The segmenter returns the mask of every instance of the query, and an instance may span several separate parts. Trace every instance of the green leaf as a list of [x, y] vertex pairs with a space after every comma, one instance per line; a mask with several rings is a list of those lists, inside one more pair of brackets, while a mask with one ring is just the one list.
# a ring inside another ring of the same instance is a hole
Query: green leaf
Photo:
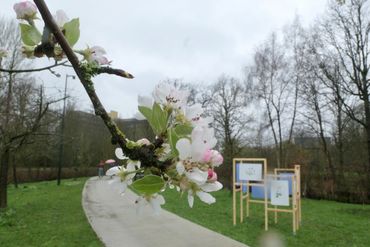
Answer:
[[147, 175], [140, 179], [139, 179], [132, 183], [132, 188], [138, 192], [138, 193], [146, 195], [150, 195], [154, 194], [158, 192], [164, 187], [165, 183], [163, 179], [159, 176], [153, 175]]
[[152, 115], [152, 110], [150, 108], [142, 106], [139, 106], [138, 109], [150, 123]]
[[153, 113], [152, 109], [148, 108], [149, 107], [139, 106], [138, 108], [139, 110], [144, 116], [147, 120], [149, 124], [153, 130], [153, 131], [155, 134], [159, 134], [157, 128], [156, 130], [156, 126], [154, 124], [152, 117], [153, 117]]
[[23, 43], [28, 46], [34, 46], [38, 45], [41, 41], [42, 36], [41, 34], [36, 27], [26, 24], [21, 23], [20, 26], [21, 34], [21, 38]]
[[65, 32], [65, 36], [70, 46], [73, 47], [77, 42], [80, 36], [80, 30], [79, 25], [80, 27], [79, 18], [75, 18], [70, 21], [66, 23], [65, 23], [63, 27]]
[[179, 153], [177, 149], [176, 148], [176, 144], [177, 142], [180, 138], [177, 134], [175, 130], [171, 128], [171, 129], [168, 130], [169, 145], [170, 143], [172, 153], [175, 157], [179, 155]]
[[164, 132], [167, 127], [168, 117], [167, 111], [163, 110], [162, 109], [159, 104], [155, 103], [153, 106], [152, 118], [153, 124], [158, 131], [157, 135], [163, 132]]
[[186, 124], [182, 125], [177, 125], [175, 128], [176, 133], [180, 136], [185, 136], [190, 135], [193, 129], [194, 128], [190, 125]]
[[153, 106], [153, 110], [147, 107], [139, 106], [138, 108], [139, 110], [144, 116], [148, 121], [154, 132], [154, 133], [158, 135], [164, 132], [167, 127], [168, 115], [167, 111], [162, 110], [159, 104], [155, 103]]

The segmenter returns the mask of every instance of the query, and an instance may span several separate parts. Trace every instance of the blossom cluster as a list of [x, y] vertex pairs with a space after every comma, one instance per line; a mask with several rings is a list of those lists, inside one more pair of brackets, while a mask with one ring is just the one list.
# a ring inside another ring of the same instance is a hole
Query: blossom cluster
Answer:
[[[222, 184], [217, 181], [217, 175], [213, 168], [220, 166], [223, 162], [223, 157], [218, 151], [214, 150], [217, 141], [214, 135], [214, 129], [210, 127], [212, 119], [204, 117], [204, 110], [200, 104], [188, 106], [187, 104], [188, 92], [177, 89], [171, 85], [163, 83], [156, 86], [151, 96], [139, 96], [138, 98], [140, 117], [148, 120], [158, 138], [163, 138], [163, 144], [156, 151], [157, 158], [161, 161], [169, 161], [170, 165], [160, 176], [151, 174], [150, 169], [141, 168], [140, 160], [131, 160], [124, 155], [122, 149], [116, 149], [116, 158], [128, 160], [126, 166], [113, 167], [106, 172], [108, 176], [116, 175], [112, 182], [120, 189], [120, 193], [124, 193], [128, 185], [141, 196], [137, 200], [139, 210], [144, 204], [150, 204], [156, 212], [165, 201], [161, 193], [168, 188], [175, 189], [180, 193], [186, 195], [190, 207], [193, 207], [195, 197], [208, 204], [213, 204], [216, 200], [210, 193], [222, 189]], [[159, 186], [157, 190], [153, 190], [149, 192], [141, 191], [140, 186], [135, 186], [136, 181], [142, 185], [148, 176], [153, 177], [157, 177], [156, 184], [161, 184], [160, 181], [163, 181], [162, 186]], [[151, 145], [150, 141], [146, 139], [142, 139], [129, 145]], [[140, 179], [134, 181], [136, 174], [141, 174]]]
[[[54, 57], [56, 61], [64, 58], [64, 54], [60, 46], [54, 43], [54, 38], [46, 26], [42, 34], [38, 29], [34, 21], [40, 19], [37, 17], [38, 11], [36, 5], [30, 1], [22, 1], [13, 5], [13, 7], [17, 17], [20, 21], [21, 39], [22, 37], [23, 46], [22, 50], [24, 55], [28, 58], [41, 57], [45, 55], [49, 57]], [[80, 35], [79, 24], [79, 19], [77, 18], [70, 20], [63, 10], [57, 10], [53, 18], [58, 27], [60, 28], [70, 45], [73, 46], [77, 43]], [[80, 50], [74, 50], [76, 54], [82, 55], [82, 60], [99, 66], [102, 65], [107, 65], [111, 63], [105, 56], [106, 52], [101, 46], [95, 46]], [[42, 46], [46, 44], [53, 46], [53, 51], [45, 52]]]
[[[189, 206], [193, 207], [195, 197], [208, 204], [212, 204], [217, 200], [209, 193], [222, 189], [222, 184], [217, 181], [217, 175], [214, 169], [223, 163], [223, 157], [215, 148], [217, 142], [211, 124], [214, 119], [204, 117], [204, 110], [200, 104], [187, 105], [188, 91], [179, 90], [170, 84], [162, 83], [156, 86], [151, 96], [138, 96], [139, 110], [137, 118], [146, 119], [156, 135], [156, 139], [152, 142], [145, 138], [135, 142], [126, 139], [121, 148], [115, 149], [117, 158], [123, 160], [122, 165], [111, 168], [106, 173], [112, 178], [109, 182], [122, 193], [129, 187], [140, 196], [136, 201], [139, 211], [142, 206], [150, 204], [157, 213], [165, 202], [162, 193], [167, 189], [174, 189], [183, 195], [187, 196]], [[64, 58], [65, 54], [48, 27], [44, 25], [42, 34], [35, 23], [38, 18], [38, 9], [32, 1], [23, 1], [13, 5], [20, 23], [21, 37], [23, 45], [23, 52], [26, 57], [30, 58], [47, 56], [52, 57], [57, 61]], [[55, 23], [59, 27], [70, 47], [74, 47], [80, 37], [79, 18], [69, 19], [64, 11], [58, 10], [53, 17]], [[75, 54], [79, 55], [82, 63], [86, 63], [92, 67], [111, 64], [106, 55], [106, 51], [100, 46], [89, 46], [84, 49], [74, 49]], [[146, 150], [150, 158], [146, 157], [136, 150]], [[0, 49], [0, 59], [8, 54], [5, 50]]]

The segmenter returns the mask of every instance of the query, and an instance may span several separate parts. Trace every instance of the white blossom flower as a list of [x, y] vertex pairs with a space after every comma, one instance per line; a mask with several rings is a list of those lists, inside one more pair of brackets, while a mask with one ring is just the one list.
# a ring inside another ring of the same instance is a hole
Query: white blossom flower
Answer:
[[208, 127], [209, 125], [213, 120], [213, 118], [209, 117], [204, 118], [202, 115], [204, 113], [204, 109], [202, 108], [201, 104], [194, 104], [194, 105], [187, 107], [186, 106], [184, 111], [185, 115], [185, 118], [189, 121], [191, 122], [194, 127], [198, 126], [203, 127]]
[[63, 27], [65, 23], [69, 22], [69, 19], [66, 14], [63, 10], [57, 10], [55, 15], [53, 15], [53, 17], [55, 21], [58, 26], [58, 27], [62, 28]]
[[29, 21], [30, 21], [37, 18], [36, 16], [37, 12], [37, 8], [35, 4], [33, 2], [29, 1], [23, 1], [13, 5], [13, 8], [16, 13], [17, 17], [17, 19], [23, 19]]
[[105, 65], [110, 64], [110, 61], [104, 56], [106, 53], [106, 52], [102, 47], [98, 46], [94, 46], [90, 48], [88, 48], [82, 51], [79, 51], [77, 52], [84, 56], [84, 59], [89, 62], [95, 63], [98, 65]]
[[138, 105], [141, 106], [146, 107], [152, 109], [154, 101], [152, 97], [146, 96], [144, 96], [138, 95]]
[[169, 107], [180, 108], [178, 109], [182, 108], [186, 105], [188, 94], [188, 92], [186, 91], [179, 90], [174, 87], [170, 85], [165, 83], [161, 83], [156, 86], [154, 91], [153, 92], [153, 97], [155, 102], [165, 105]]
[[141, 164], [140, 161], [135, 161], [129, 160], [126, 169], [122, 166], [116, 166], [109, 169], [106, 173], [107, 176], [111, 176], [113, 178], [107, 182], [118, 190], [120, 194], [123, 194], [127, 188], [128, 185], [132, 184], [134, 176], [136, 175], [135, 170], [136, 172], [136, 167], [139, 168]]
[[216, 199], [210, 194], [207, 192], [212, 192], [220, 190], [223, 187], [222, 184], [216, 181], [217, 182], [211, 183], [206, 183], [201, 186], [200, 185], [200, 189], [196, 191], [189, 189], [188, 192], [188, 203], [191, 208], [193, 207], [194, 201], [194, 194], [198, 196], [199, 199], [205, 203], [210, 204], [215, 203], [216, 201]]
[[140, 196], [135, 202], [137, 206], [137, 214], [141, 214], [143, 207], [149, 204], [151, 204], [150, 205], [154, 211], [155, 214], [159, 214], [161, 211], [161, 205], [163, 205], [165, 204], [165, 200], [163, 196], [158, 194], [153, 194], [155, 195], [147, 196]]
[[189, 160], [193, 162], [202, 162], [203, 158], [206, 151], [212, 149], [216, 145], [217, 141], [214, 135], [214, 129], [197, 126], [192, 130], [191, 137], [191, 141], [186, 138], [182, 138], [176, 143], [176, 147], [179, 152], [179, 156], [180, 160]]

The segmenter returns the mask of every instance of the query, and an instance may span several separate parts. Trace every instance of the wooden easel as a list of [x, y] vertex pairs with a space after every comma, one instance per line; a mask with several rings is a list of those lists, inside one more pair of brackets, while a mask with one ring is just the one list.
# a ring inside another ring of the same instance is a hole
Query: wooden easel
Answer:
[[[264, 204], [265, 202], [261, 200], [255, 200], [251, 199], [251, 195], [248, 189], [253, 186], [265, 188], [265, 181], [264, 179], [267, 173], [267, 160], [263, 158], [234, 158], [233, 161], [233, 224], [236, 225], [236, 213], [237, 209], [236, 204], [237, 204], [236, 199], [236, 193], [240, 191], [240, 222], [242, 223], [244, 218], [243, 213], [244, 209], [243, 208], [243, 200], [246, 199], [246, 216], [249, 217], [249, 207], [250, 203]], [[245, 164], [249, 164], [247, 163], [262, 164], [262, 179], [257, 181], [255, 180], [242, 180], [236, 177], [236, 173], [237, 165], [239, 165], [238, 169], [239, 169], [238, 175], [240, 175], [240, 165]], [[243, 194], [243, 187], [247, 188], [246, 189], [246, 195]]]
[[[290, 203], [291, 207], [287, 209], [288, 208], [278, 208], [278, 206], [275, 206], [272, 208], [269, 207], [269, 203], [267, 199], [268, 198], [267, 193], [267, 188], [265, 191], [265, 230], [268, 230], [268, 212], [274, 212], [275, 216], [275, 224], [278, 220], [278, 212], [291, 213], [292, 215], [292, 221], [293, 233], [294, 235], [299, 228], [301, 223], [301, 196], [300, 173], [300, 165], [295, 165], [293, 169], [278, 168], [274, 169], [274, 175], [267, 175], [266, 177], [271, 179], [280, 180], [290, 180], [292, 190], [291, 194]], [[292, 174], [288, 178], [286, 173]], [[265, 182], [267, 186], [267, 184], [269, 183]]]
[[[298, 226], [301, 225], [302, 220], [301, 207], [301, 178], [300, 165], [296, 165], [298, 164], [294, 165], [294, 168], [275, 168], [274, 170], [274, 174], [276, 175], [280, 173], [293, 173], [296, 177], [296, 193], [295, 197], [297, 202], [298, 214]], [[275, 223], [277, 223], [278, 219], [278, 214], [276, 211], [275, 216]]]

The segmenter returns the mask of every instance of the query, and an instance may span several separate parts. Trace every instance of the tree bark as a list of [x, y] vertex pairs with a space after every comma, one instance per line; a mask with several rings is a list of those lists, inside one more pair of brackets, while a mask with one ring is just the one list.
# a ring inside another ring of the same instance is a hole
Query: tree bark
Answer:
[[8, 147], [6, 147], [4, 151], [1, 155], [0, 174], [0, 209], [4, 209], [7, 208], [7, 191], [8, 177], [9, 161], [10, 151]]
[[18, 188], [17, 172], [16, 165], [16, 161], [14, 156], [13, 154], [11, 161], [12, 160], [13, 177], [13, 181], [15, 188]]

